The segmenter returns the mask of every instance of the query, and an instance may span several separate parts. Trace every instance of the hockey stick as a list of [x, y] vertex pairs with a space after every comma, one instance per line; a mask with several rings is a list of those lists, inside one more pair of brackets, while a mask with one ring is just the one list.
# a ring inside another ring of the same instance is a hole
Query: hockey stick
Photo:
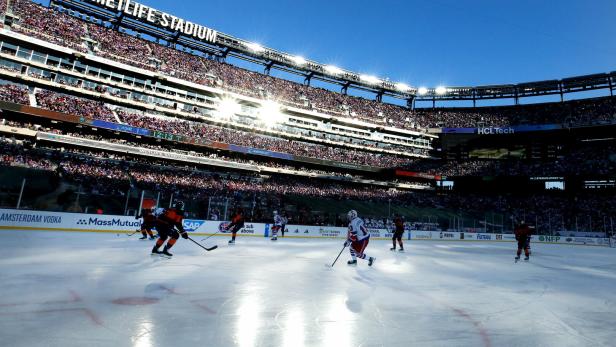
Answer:
[[346, 243], [345, 244], [338, 255], [334, 261], [331, 266], [333, 269], [333, 267], [347, 246]]
[[216, 234], [220, 233], [220, 230], [215, 233], [201, 240], [202, 242], [205, 241], [213, 236], [218, 235]]
[[216, 249], [219, 247], [216, 245], [212, 247], [208, 248], [207, 248], [202, 245], [191, 238], [189, 237], [186, 238], [191, 241], [200, 247], [207, 251], [211, 251]]
[[130, 237], [131, 236], [132, 236], [137, 233], [141, 231], [142, 230], [138, 229], [134, 232], [129, 234], [130, 233], [126, 233], [126, 235]]

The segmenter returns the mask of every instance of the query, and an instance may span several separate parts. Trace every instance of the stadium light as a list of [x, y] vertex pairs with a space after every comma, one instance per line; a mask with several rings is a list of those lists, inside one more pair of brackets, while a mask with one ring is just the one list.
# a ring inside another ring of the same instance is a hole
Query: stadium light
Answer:
[[303, 57], [299, 56], [290, 57], [292, 58], [290, 59], [296, 64], [302, 66], [300, 65], [305, 65], [307, 62]]
[[371, 84], [377, 84], [381, 82], [382, 81], [378, 78], [374, 76], [366, 75], [360, 75], [360, 79], [365, 82]]
[[397, 82], [396, 87], [399, 91], [406, 92], [410, 90], [411, 88], [407, 84], [403, 83], [398, 83]]
[[268, 127], [272, 127], [277, 124], [284, 122], [286, 118], [281, 109], [281, 105], [275, 102], [270, 100], [266, 100], [261, 106], [258, 111], [257, 115], [260, 120]]
[[424, 96], [422, 95], [426, 95], [428, 93], [428, 89], [425, 87], [420, 87], [418, 90], [418, 94]]
[[337, 75], [342, 73], [342, 70], [339, 68], [335, 66], [331, 65], [326, 65], [324, 69], [331, 74]]
[[241, 106], [235, 99], [229, 98], [225, 98], [220, 101], [218, 105], [217, 110], [214, 114], [215, 117], [221, 119], [228, 119], [241, 111]]
[[245, 45], [251, 50], [256, 53], [260, 53], [260, 52], [264, 51], [264, 48], [260, 45], [256, 43], [249, 43]]
[[447, 93], [447, 88], [443, 87], [444, 86], [440, 86], [435, 89], [436, 94], [441, 95], [443, 95]]

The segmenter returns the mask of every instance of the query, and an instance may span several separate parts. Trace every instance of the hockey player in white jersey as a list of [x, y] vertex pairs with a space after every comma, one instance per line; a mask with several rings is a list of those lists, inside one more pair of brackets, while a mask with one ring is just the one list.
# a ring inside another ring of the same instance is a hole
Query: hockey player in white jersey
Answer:
[[368, 258], [368, 265], [372, 266], [376, 258], [367, 256], [364, 252], [369, 242], [370, 234], [364, 224], [363, 220], [358, 217], [357, 211], [351, 209], [347, 215], [349, 221], [348, 238], [344, 246], [350, 246], [350, 252], [352, 259], [348, 261], [349, 265], [357, 265], [357, 258], [364, 259]]
[[278, 214], [278, 211], [274, 210], [276, 211], [273, 211], [274, 217], [274, 222], [272, 226], [272, 236], [271, 240], [276, 242], [278, 233], [281, 229], [283, 224], [283, 217]]

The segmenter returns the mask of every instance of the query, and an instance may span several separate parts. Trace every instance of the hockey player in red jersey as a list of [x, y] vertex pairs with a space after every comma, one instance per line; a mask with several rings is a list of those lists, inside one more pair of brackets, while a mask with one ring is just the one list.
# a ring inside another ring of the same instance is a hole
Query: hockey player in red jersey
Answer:
[[522, 220], [516, 227], [514, 231], [515, 235], [518, 245], [517, 254], [515, 259], [516, 263], [520, 258], [523, 249], [525, 253], [525, 261], [529, 261], [530, 251], [530, 243], [532, 235], [531, 228]]
[[141, 225], [141, 230], [142, 236], [139, 240], [146, 240], [149, 234], [150, 240], [154, 240], [155, 236], [153, 235], [152, 230], [155, 226], [156, 218], [153, 213], [152, 209], [144, 208], [142, 211], [141, 215], [136, 216], [136, 220], [137, 219], [143, 218], [143, 221]]
[[404, 247], [403, 245], [402, 238], [404, 231], [404, 222], [403, 218], [399, 215], [398, 214], [394, 220], [394, 224], [395, 228], [392, 239], [393, 247], [389, 250], [394, 251], [396, 250], [396, 241], [398, 242], [399, 246], [399, 251], [402, 252], [404, 251]]
[[376, 258], [367, 256], [364, 252], [369, 242], [370, 234], [364, 224], [363, 220], [360, 218], [355, 210], [350, 210], [347, 215], [349, 222], [348, 238], [344, 246], [350, 246], [350, 251], [352, 259], [348, 261], [349, 266], [357, 264], [357, 258], [364, 259], [368, 258], [368, 265], [372, 266]]
[[[163, 209], [161, 208], [156, 211], [156, 228], [159, 235], [159, 238], [152, 250], [152, 254], [158, 254], [170, 257], [173, 255], [169, 251], [180, 237], [180, 234], [183, 238], [188, 239], [188, 235], [183, 227], [184, 205], [183, 201], [176, 201], [172, 208]], [[158, 250], [165, 242], [166, 240], [167, 244], [164, 247], [162, 252]]]
[[226, 228], [227, 231], [231, 230], [232, 234], [232, 239], [227, 243], [231, 244], [235, 244], [236, 235], [238, 231], [242, 229], [244, 226], [245, 221], [244, 218], [243, 211], [241, 208], [237, 208], [237, 209], [233, 216], [231, 222]]

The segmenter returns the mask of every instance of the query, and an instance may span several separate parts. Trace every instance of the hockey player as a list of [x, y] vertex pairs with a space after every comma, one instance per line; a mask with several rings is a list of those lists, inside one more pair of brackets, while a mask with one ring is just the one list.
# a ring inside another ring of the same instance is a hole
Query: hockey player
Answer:
[[156, 218], [154, 215], [153, 210], [149, 208], [143, 208], [140, 215], [136, 216], [136, 220], [137, 219], [143, 218], [143, 221], [141, 225], [141, 230], [142, 236], [139, 240], [146, 240], [149, 234], [150, 240], [154, 240], [155, 236], [153, 235], [152, 230], [155, 226]]
[[[176, 201], [172, 208], [163, 209], [161, 208], [157, 209], [156, 214], [156, 228], [159, 235], [159, 238], [152, 250], [152, 254], [160, 254], [171, 258], [172, 254], [168, 252], [173, 246], [181, 235], [184, 239], [188, 239], [188, 235], [183, 227], [184, 205], [183, 201]], [[165, 242], [167, 240], [167, 244], [164, 247], [162, 252], [158, 250]]]
[[393, 247], [389, 250], [394, 251], [396, 250], [396, 241], [398, 241], [399, 247], [399, 251], [401, 252], [405, 251], [404, 250], [402, 239], [402, 236], [404, 232], [404, 222], [403, 218], [399, 215], [398, 214], [394, 220], [394, 226], [395, 228], [392, 239]]
[[226, 227], [227, 232], [228, 231], [230, 230], [232, 234], [231, 240], [227, 243], [231, 244], [235, 244], [236, 235], [238, 231], [242, 229], [244, 226], [245, 221], [243, 213], [243, 211], [241, 208], [237, 208], [236, 211], [232, 217], [231, 223]]
[[523, 249], [525, 252], [525, 261], [529, 261], [530, 251], [530, 243], [532, 234], [531, 229], [524, 221], [521, 221], [516, 227], [514, 231], [516, 240], [517, 240], [518, 244], [517, 254], [515, 258], [516, 263], [519, 260]]
[[283, 217], [278, 214], [278, 211], [274, 210], [276, 211], [273, 211], [274, 217], [274, 222], [272, 226], [272, 236], [271, 240], [276, 242], [278, 233], [281, 229], [283, 224]]
[[375, 260], [375, 257], [368, 257], [364, 252], [369, 242], [370, 234], [364, 225], [364, 223], [355, 210], [348, 211], [347, 217], [349, 221], [348, 234], [348, 238], [344, 246], [350, 246], [350, 252], [352, 259], [348, 261], [349, 265], [357, 265], [357, 258], [364, 259], [368, 258], [368, 265], [371, 267]]

